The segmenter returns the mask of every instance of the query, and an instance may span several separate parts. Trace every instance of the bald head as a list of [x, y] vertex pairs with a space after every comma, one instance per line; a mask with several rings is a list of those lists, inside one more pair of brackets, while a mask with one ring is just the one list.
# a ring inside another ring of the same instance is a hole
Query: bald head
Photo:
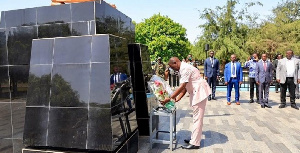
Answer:
[[178, 57], [174, 57], [170, 58], [168, 65], [174, 70], [177, 71], [180, 69], [181, 62]]

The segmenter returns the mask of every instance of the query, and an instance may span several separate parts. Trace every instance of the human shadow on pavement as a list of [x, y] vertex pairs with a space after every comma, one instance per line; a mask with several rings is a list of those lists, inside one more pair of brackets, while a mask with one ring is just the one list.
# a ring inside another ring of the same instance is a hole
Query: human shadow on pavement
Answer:
[[[202, 139], [200, 143], [200, 148], [202, 148], [210, 146], [216, 144], [226, 144], [224, 143], [228, 142], [228, 137], [222, 133], [217, 132], [208, 130], [210, 131], [203, 131], [202, 134]], [[188, 144], [184, 142], [184, 139], [190, 139], [191, 133], [191, 131], [183, 130], [179, 130], [177, 134], [177, 142], [174, 149], [181, 148], [181, 146], [188, 145]]]

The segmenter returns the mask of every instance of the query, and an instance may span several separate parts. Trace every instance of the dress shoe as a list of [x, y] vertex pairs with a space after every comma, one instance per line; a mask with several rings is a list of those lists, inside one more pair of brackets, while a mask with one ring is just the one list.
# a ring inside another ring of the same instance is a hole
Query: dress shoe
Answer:
[[254, 103], [254, 100], [252, 99], [250, 99], [248, 103]]
[[279, 108], [285, 108], [286, 105], [284, 104], [280, 104]]
[[265, 105], [261, 105], [261, 108], [265, 108]]
[[264, 106], [268, 108], [272, 108], [270, 105], [266, 104]]
[[240, 105], [240, 102], [236, 102], [236, 105]]
[[295, 109], [299, 110], [299, 107], [296, 106], [296, 104], [292, 104], [291, 107]]
[[188, 146], [182, 146], [183, 149], [199, 149], [200, 146], [197, 146], [189, 144]]
[[185, 144], [186, 143], [189, 143], [190, 141], [190, 139], [184, 139]]
[[231, 105], [231, 102], [227, 102], [227, 105]]
[[259, 100], [257, 98], [256, 103], [259, 104], [260, 104]]
[[212, 97], [212, 100], [217, 100], [216, 97]]
[[277, 94], [279, 91], [276, 91]]
[[208, 101], [212, 100], [211, 99], [211, 97], [208, 97]]

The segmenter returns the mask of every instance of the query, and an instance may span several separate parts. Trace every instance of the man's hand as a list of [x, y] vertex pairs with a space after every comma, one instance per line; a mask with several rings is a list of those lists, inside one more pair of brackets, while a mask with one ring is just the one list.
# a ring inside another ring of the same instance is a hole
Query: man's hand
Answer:
[[280, 80], [279, 79], [275, 80], [279, 83], [280, 83]]
[[257, 81], [256, 84], [259, 85], [259, 81]]
[[160, 101], [162, 105], [164, 105], [171, 100], [170, 98], [166, 98], [162, 101]]
[[241, 86], [242, 82], [242, 81], [240, 81], [239, 83]]
[[182, 99], [176, 98], [175, 97], [175, 102], [177, 102], [181, 100]]
[[208, 80], [208, 77], [205, 77], [205, 80]]
[[225, 82], [225, 85], [228, 85], [228, 82]]

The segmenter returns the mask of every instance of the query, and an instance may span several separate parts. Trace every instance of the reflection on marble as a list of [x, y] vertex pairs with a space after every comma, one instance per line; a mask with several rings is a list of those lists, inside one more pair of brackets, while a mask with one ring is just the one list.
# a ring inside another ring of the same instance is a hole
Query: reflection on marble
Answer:
[[[118, 37], [111, 35], [102, 35], [85, 36], [64, 38], [42, 39], [33, 41], [33, 47], [32, 57], [39, 58], [44, 55], [39, 52], [44, 44], [47, 47], [52, 46], [53, 53], [51, 57], [52, 60], [50, 64], [40, 64], [40, 62], [31, 62], [30, 69], [27, 109], [29, 114], [26, 115], [24, 138], [24, 142], [25, 146], [46, 146], [68, 148], [85, 149], [113, 151], [118, 148], [137, 130], [137, 125], [135, 109], [136, 105], [133, 99], [131, 86], [132, 87], [129, 62], [125, 62], [127, 49], [122, 42], [123, 38]], [[109, 56], [113, 53], [120, 59], [113, 63], [109, 61]], [[31, 112], [46, 113], [39, 115], [42, 118], [33, 117]], [[113, 76], [119, 74], [121, 71], [123, 74], [122, 79]], [[44, 139], [45, 124], [47, 124], [46, 130], [49, 132]], [[38, 124], [32, 124], [37, 120], [46, 120]], [[48, 45], [52, 39], [54, 45]], [[36, 130], [30, 130], [33, 125]], [[45, 56], [40, 58], [48, 58], [46, 53]], [[34, 94], [34, 91], [41, 94]], [[47, 111], [49, 114], [49, 123], [48, 118]], [[38, 61], [33, 58], [32, 61]], [[49, 101], [47, 95], [50, 95]]]
[[50, 146], [68, 148], [79, 148], [83, 149], [86, 148], [87, 128], [88, 113], [88, 109], [86, 108], [51, 108], [50, 111], [49, 116], [48, 131], [49, 131], [47, 139], [48, 144], [46, 145]]
[[0, 81], [1, 85], [0, 90], [0, 103], [3, 102], [10, 102], [10, 86], [9, 77], [8, 70], [8, 66], [0, 66]]
[[29, 70], [29, 66], [27, 65], [23, 65], [25, 66], [9, 66], [9, 73], [11, 85], [11, 101], [14, 102], [26, 102], [27, 93], [28, 85]]
[[[11, 112], [10, 108], [10, 104], [8, 103], [0, 103], [0, 124], [1, 122], [0, 127], [0, 141], [5, 138], [10, 137], [12, 136], [11, 119], [11, 118], [8, 114], [12, 113]], [[0, 146], [2, 146], [1, 144]]]
[[53, 65], [53, 71], [51, 85], [51, 89], [50, 104], [51, 106], [62, 107], [86, 107], [88, 103], [89, 95], [89, 84], [90, 76], [89, 78], [90, 69], [90, 65], [88, 64], [77, 64], [59, 65], [55, 65], [57, 64]]
[[[50, 109], [65, 107], [63, 108], [85, 109], [88, 107], [98, 109], [107, 109], [112, 116], [111, 105], [111, 95], [110, 84], [108, 81], [111, 74], [110, 55], [114, 53], [113, 60], [119, 64], [126, 73], [127, 77], [130, 78], [127, 48], [127, 42], [134, 42], [134, 26], [131, 19], [103, 1], [98, 2], [91, 2], [61, 5], [59, 6], [49, 6], [15, 10], [1, 12], [0, 31], [0, 79], [1, 83], [0, 90], [0, 104], [9, 103], [13, 102], [13, 106], [2, 112], [3, 114], [11, 124], [5, 124], [9, 129], [13, 129], [14, 133], [6, 131], [9, 135], [4, 135], [0, 137], [1, 145], [3, 144], [4, 148], [0, 148], [1, 152], [12, 152], [12, 147], [14, 152], [19, 152], [19, 148], [25, 147], [20, 142], [23, 133], [25, 102], [29, 108], [38, 108], [42, 109], [48, 106]], [[32, 127], [25, 124], [24, 139], [25, 146], [44, 146], [46, 141], [44, 139], [43, 126], [34, 124], [34, 121], [30, 122], [30, 118], [37, 120], [37, 118], [26, 115], [27, 121], [33, 125], [36, 125], [37, 133], [29, 133]], [[108, 35], [98, 36], [88, 40], [86, 39], [70, 44], [62, 42], [59, 48], [63, 49], [64, 45], [74, 49], [72, 51], [62, 50], [59, 54], [55, 54], [55, 50], [53, 44], [57, 44], [54, 39], [48, 39], [55, 37], [62, 37], [86, 35], [106, 34], [109, 33], [117, 36]], [[127, 115], [128, 112], [134, 110], [135, 104], [130, 105], [131, 98], [124, 100], [124, 96], [132, 98], [132, 93], [122, 90], [121, 97], [122, 101], [117, 103], [116, 106], [121, 106], [123, 101], [124, 107], [118, 107], [117, 111], [113, 113]], [[89, 146], [93, 149], [101, 148], [98, 144], [91, 145], [76, 143], [76, 147]], [[82, 42], [90, 45], [83, 48]], [[48, 116], [42, 115], [43, 119], [47, 121]], [[45, 41], [39, 44], [33, 43], [36, 41]], [[64, 70], [73, 67], [72, 71]], [[46, 38], [42, 40], [32, 40], [41, 38]], [[59, 55], [53, 58], [53, 54]], [[58, 103], [63, 101], [63, 105]], [[62, 145], [67, 146], [70, 144], [63, 144]], [[78, 66], [69, 66], [73, 64]], [[105, 150], [105, 146], [101, 149]]]
[[26, 144], [30, 146], [46, 146], [46, 142], [47, 138], [46, 137], [48, 125], [48, 120], [45, 120], [45, 118], [48, 118], [49, 111], [49, 107], [27, 107], [26, 110], [26, 124], [34, 125], [36, 126], [25, 126], [24, 131], [24, 144]]

